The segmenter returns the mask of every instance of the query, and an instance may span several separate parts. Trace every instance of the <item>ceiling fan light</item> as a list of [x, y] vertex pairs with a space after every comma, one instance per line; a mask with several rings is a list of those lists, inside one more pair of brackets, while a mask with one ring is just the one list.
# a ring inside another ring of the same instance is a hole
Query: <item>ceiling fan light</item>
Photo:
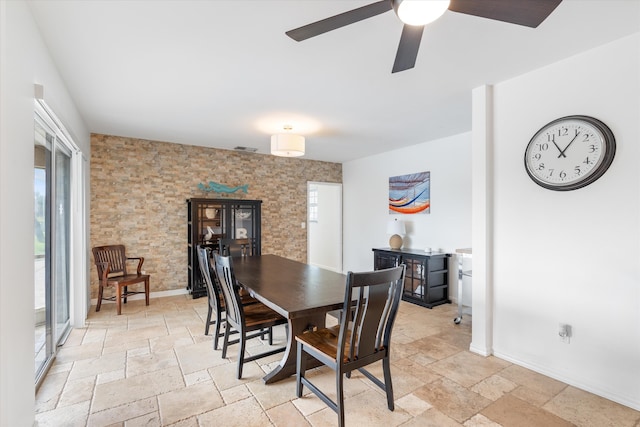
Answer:
[[402, 22], [408, 25], [423, 26], [434, 21], [444, 14], [444, 13], [448, 8], [451, 0], [393, 0], [393, 5], [396, 13]]
[[297, 157], [305, 155], [305, 138], [300, 135], [285, 133], [287, 134], [276, 134], [271, 136], [271, 154], [274, 155], [284, 157]]

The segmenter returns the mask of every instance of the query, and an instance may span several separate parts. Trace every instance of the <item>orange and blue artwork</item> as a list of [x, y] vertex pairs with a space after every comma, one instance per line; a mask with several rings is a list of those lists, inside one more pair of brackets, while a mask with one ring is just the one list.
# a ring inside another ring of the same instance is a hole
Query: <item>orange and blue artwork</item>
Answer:
[[391, 177], [389, 179], [389, 213], [414, 214], [422, 213], [425, 214], [430, 213], [430, 172], [421, 172], [417, 173]]

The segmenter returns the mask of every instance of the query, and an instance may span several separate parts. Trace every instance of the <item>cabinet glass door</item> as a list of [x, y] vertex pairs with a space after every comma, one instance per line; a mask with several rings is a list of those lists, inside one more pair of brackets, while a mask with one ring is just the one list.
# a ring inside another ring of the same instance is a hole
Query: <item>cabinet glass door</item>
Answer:
[[217, 245], [218, 239], [224, 237], [224, 210], [222, 205], [214, 203], [202, 203], [197, 205], [199, 211], [197, 217], [199, 221], [197, 243], [199, 245]]
[[422, 300], [424, 297], [426, 291], [424, 287], [425, 281], [425, 268], [424, 261], [421, 259], [412, 258], [408, 257], [404, 257], [404, 263], [406, 266], [404, 290], [406, 296], [408, 296]]
[[260, 222], [260, 218], [256, 218], [259, 214], [255, 204], [237, 204], [231, 206], [230, 213], [230, 227], [228, 231], [229, 237], [235, 239], [250, 239], [254, 248], [258, 248], [260, 247], [258, 239], [259, 235], [257, 226]]

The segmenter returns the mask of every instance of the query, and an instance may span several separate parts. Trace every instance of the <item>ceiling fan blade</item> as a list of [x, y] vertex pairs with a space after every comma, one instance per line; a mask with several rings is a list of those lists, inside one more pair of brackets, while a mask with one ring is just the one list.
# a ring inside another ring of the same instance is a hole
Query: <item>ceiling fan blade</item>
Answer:
[[309, 24], [286, 32], [285, 34], [297, 41], [301, 41], [360, 21], [386, 12], [392, 9], [391, 1], [387, 0], [383, 0], [358, 8]]
[[563, 0], [451, 0], [449, 10], [456, 12], [477, 16], [535, 28], [543, 22], [555, 9]]
[[419, 49], [424, 28], [424, 26], [418, 26], [404, 25], [401, 37], [392, 71], [394, 73], [406, 70], [414, 67]]

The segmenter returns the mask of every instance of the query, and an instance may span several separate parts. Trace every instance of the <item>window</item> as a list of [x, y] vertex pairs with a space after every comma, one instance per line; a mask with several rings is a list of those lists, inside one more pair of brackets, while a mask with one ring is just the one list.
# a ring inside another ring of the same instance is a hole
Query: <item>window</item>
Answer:
[[318, 222], [318, 187], [315, 185], [309, 185], [308, 196], [308, 221], [313, 222]]

